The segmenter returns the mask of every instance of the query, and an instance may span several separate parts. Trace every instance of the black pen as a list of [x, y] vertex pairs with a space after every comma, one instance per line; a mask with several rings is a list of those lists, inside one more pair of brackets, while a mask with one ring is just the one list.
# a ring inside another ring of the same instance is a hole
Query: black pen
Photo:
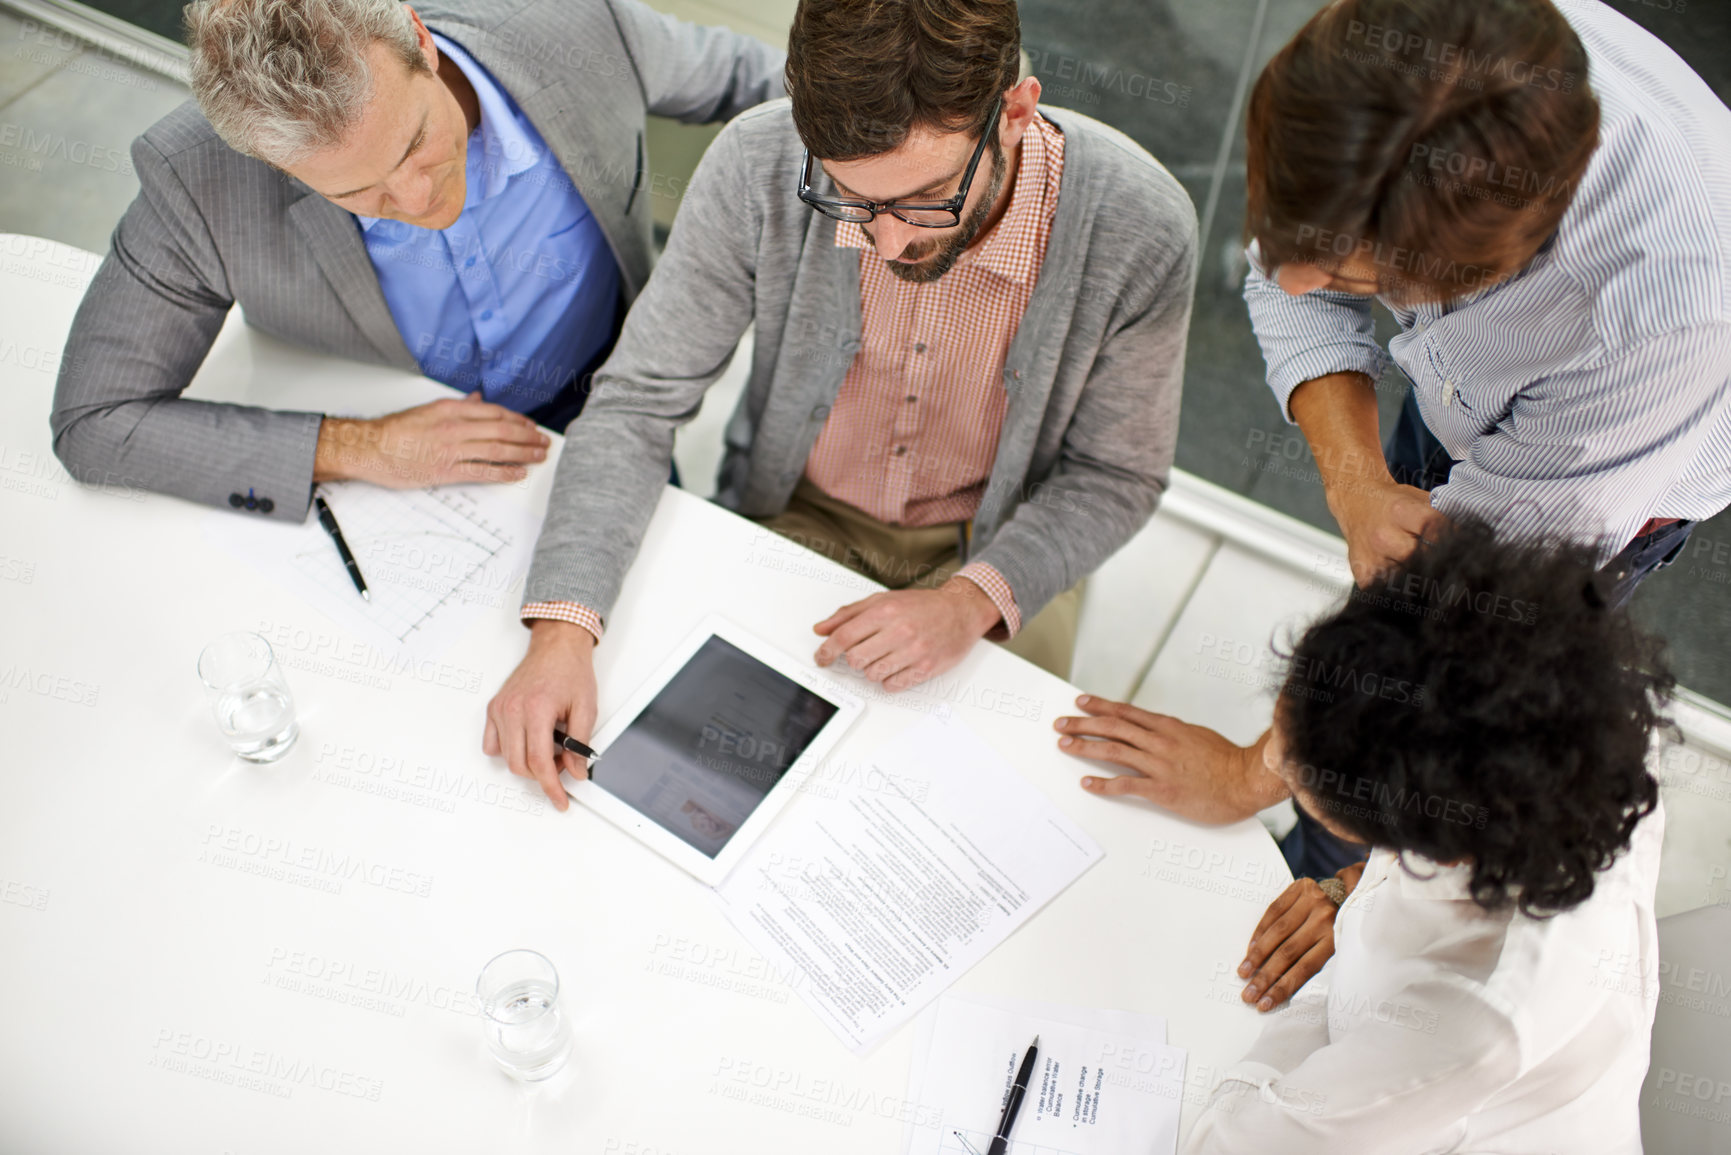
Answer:
[[595, 750], [583, 742], [568, 735], [562, 730], [555, 728], [554, 737], [557, 744], [565, 750], [578, 754], [591, 763], [598, 761], [600, 756]]
[[357, 590], [364, 599], [370, 602], [370, 594], [354, 557], [330, 508], [320, 495], [315, 494], [313, 499], [320, 523], [333, 540], [349, 575]]
[[1037, 1056], [1039, 1039], [1036, 1035], [1026, 1053], [1008, 1097], [997, 1132], [988, 1148], [987, 1155], [1006, 1155], [1009, 1135], [1015, 1123]]
[[1033, 1074], [1033, 1056], [1040, 1054], [1040, 1036], [1033, 1036], [1033, 1042], [1028, 1043], [1028, 1054], [1021, 1056], [1021, 1070], [1016, 1071], [1016, 1081], [1009, 1091], [1009, 1101], [1004, 1102], [1004, 1118], [997, 1120], [997, 1133], [992, 1138], [992, 1144], [985, 1149], [985, 1155], [1004, 1155], [1009, 1149], [1009, 1132], [1016, 1124], [1016, 1113], [1021, 1111], [1021, 1099], [1028, 1091], [1028, 1077]]

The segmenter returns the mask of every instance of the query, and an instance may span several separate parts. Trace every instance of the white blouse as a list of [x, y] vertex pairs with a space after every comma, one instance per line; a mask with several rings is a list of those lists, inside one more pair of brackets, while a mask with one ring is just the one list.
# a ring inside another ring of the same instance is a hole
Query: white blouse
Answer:
[[1654, 900], [1664, 822], [1660, 809], [1639, 824], [1630, 850], [1596, 878], [1593, 897], [1567, 914], [1537, 920], [1508, 909], [1488, 915], [1467, 895], [1468, 867], [1441, 867], [1408, 855], [1415, 877], [1387, 850], [1376, 850], [1334, 923], [1336, 954], [1285, 1008], [1271, 1013], [1262, 1035], [1242, 1061], [1227, 1070], [1188, 1138], [1188, 1155], [1220, 1153], [1492, 1153], [1640, 1153], [1638, 1097], [1646, 1070], [1659, 976]]

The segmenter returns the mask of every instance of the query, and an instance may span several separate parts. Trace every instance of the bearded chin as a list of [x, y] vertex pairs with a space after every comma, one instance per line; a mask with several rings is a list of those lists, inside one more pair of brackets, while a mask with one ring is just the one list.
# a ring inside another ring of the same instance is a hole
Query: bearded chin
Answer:
[[962, 254], [977, 237], [1001, 190], [1005, 166], [1003, 150], [993, 140], [991, 179], [985, 194], [954, 234], [944, 240], [931, 256], [923, 258], [916, 264], [894, 261], [885, 262], [890, 272], [898, 278], [911, 283], [929, 283], [938, 279], [950, 270]]

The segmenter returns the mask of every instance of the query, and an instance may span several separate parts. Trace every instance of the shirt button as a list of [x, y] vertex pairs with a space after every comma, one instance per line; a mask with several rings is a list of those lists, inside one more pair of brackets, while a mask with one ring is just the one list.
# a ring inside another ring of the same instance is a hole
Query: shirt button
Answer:
[[913, 348], [915, 353], [924, 353], [927, 348], [926, 344], [922, 342], [916, 342]]
[[894, 452], [897, 457], [905, 454], [907, 450], [907, 446], [897, 446]]
[[1442, 393], [1443, 404], [1447, 405], [1452, 404], [1456, 391], [1456, 384], [1452, 379], [1444, 382]]
[[488, 309], [481, 312], [479, 319], [483, 321], [490, 320], [493, 314], [492, 309]]
[[472, 256], [467, 258], [464, 264], [464, 268], [471, 268], [475, 265], [476, 257]]
[[912, 403], [916, 403], [918, 399], [916, 395], [911, 395], [911, 394], [906, 397], [906, 401], [911, 404]]

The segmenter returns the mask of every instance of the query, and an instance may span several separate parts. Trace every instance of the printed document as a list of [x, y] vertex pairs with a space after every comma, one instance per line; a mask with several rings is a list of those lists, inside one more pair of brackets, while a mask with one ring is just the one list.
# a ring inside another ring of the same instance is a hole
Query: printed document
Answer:
[[804, 976], [797, 992], [850, 1049], [862, 1054], [927, 1004], [1103, 856], [1099, 846], [960, 720], [930, 718], [911, 728], [884, 748], [832, 798], [803, 797], [718, 889], [728, 917], [771, 965], [795, 968]]
[[1170, 1155], [1176, 1148], [1186, 1053], [1165, 1043], [1165, 1020], [1155, 1016], [948, 994], [920, 1018], [908, 1098], [925, 1108], [908, 1130], [907, 1155], [984, 1155], [995, 1132], [1008, 1092], [1031, 1040], [1039, 1036], [1038, 1056], [1009, 1142], [1009, 1155]]

